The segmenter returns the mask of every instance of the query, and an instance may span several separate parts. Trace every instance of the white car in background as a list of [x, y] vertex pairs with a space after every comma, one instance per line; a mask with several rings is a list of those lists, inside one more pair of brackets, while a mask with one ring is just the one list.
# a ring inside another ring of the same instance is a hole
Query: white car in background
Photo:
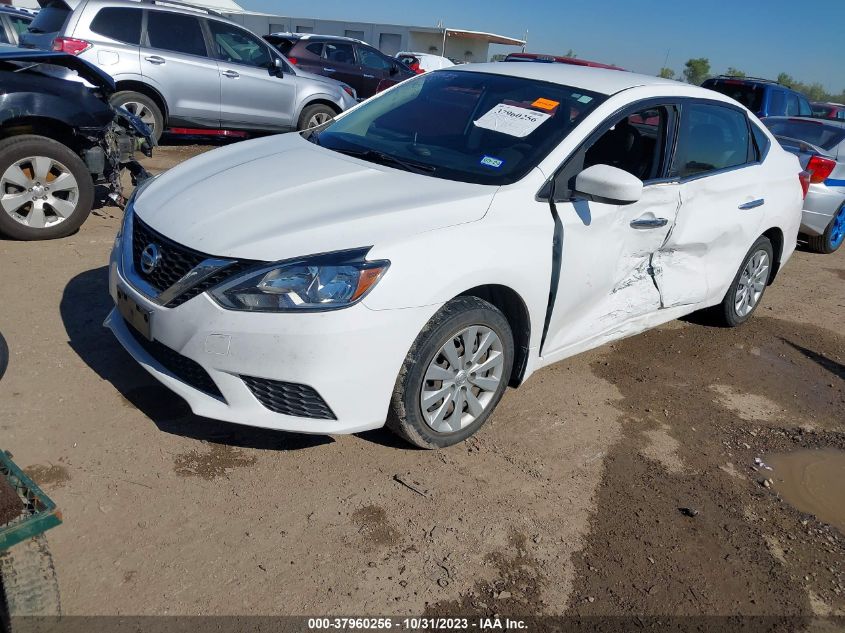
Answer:
[[310, 131], [242, 142], [194, 157], [141, 187], [131, 200], [110, 262], [110, 290], [116, 305], [106, 322], [127, 351], [155, 377], [186, 400], [196, 414], [248, 425], [310, 433], [352, 433], [387, 425], [418, 447], [443, 447], [467, 438], [486, 422], [508, 385], [518, 386], [540, 367], [707, 307], [724, 325], [735, 326], [749, 318], [795, 247], [806, 180], [795, 157], [785, 152], [754, 116], [731, 99], [694, 86], [618, 71], [561, 65], [501, 63], [459, 66], [418, 76]]
[[451, 67], [455, 65], [450, 59], [437, 55], [427, 53], [409, 52], [398, 52], [395, 57], [418, 74]]

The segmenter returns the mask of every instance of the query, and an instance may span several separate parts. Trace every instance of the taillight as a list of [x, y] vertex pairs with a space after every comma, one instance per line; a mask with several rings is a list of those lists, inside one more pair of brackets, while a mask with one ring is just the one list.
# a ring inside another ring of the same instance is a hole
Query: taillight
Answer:
[[806, 168], [809, 173], [810, 171], [810, 182], [815, 184], [824, 182], [829, 177], [836, 165], [834, 160], [829, 159], [818, 156], [812, 156], [809, 161]]
[[287, 57], [288, 61], [293, 65], [298, 65], [298, 59], [294, 57]]
[[53, 40], [52, 49], [54, 51], [67, 53], [73, 55], [78, 55], [87, 50], [93, 45], [89, 42], [84, 40], [64, 37], [57, 37]]
[[809, 189], [811, 176], [809, 172], [805, 170], [800, 172], [798, 176], [802, 190], [802, 198], [805, 199]]

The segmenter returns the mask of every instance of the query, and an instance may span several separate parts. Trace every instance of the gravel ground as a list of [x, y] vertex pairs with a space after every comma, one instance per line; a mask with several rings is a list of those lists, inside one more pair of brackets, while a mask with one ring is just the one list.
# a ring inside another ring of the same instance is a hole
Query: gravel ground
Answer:
[[[835, 529], [786, 505], [754, 469], [754, 458], [796, 448], [845, 448], [845, 291], [845, 250], [827, 257], [799, 250], [767, 293], [762, 307], [747, 326], [728, 331], [687, 319], [544, 368], [518, 390], [509, 390], [491, 421], [478, 436], [449, 450], [414, 451], [383, 431], [340, 437], [301, 436], [246, 428], [197, 417], [135, 364], [101, 325], [109, 309], [106, 262], [122, 213], [114, 207], [97, 210], [76, 236], [39, 244], [0, 241], [0, 268], [4, 273], [0, 327], [12, 350], [9, 371], [0, 384], [0, 435], [3, 447], [41, 483], [63, 511], [65, 524], [49, 533], [66, 614], [406, 614], [439, 613], [679, 615], [697, 614], [840, 615], [845, 611], [845, 537]], [[148, 167], [162, 170], [210, 146], [159, 147]]]

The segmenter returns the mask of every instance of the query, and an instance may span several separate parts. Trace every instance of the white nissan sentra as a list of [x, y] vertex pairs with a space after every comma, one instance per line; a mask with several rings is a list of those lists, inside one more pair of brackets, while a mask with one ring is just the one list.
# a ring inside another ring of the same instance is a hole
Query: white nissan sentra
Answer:
[[793, 252], [801, 218], [803, 174], [795, 157], [785, 152], [755, 117], [731, 99], [705, 89], [631, 73], [562, 65], [500, 63], [462, 66], [428, 73], [400, 84], [314, 130], [242, 142], [192, 158], [139, 188], [131, 201], [110, 262], [110, 290], [116, 305], [106, 322], [127, 351], [156, 378], [186, 400], [196, 414], [242, 424], [307, 433], [353, 433], [387, 425], [422, 448], [446, 446], [467, 438], [485, 423], [508, 385], [518, 386], [540, 367], [707, 307], [724, 325], [737, 326], [752, 315], [765, 290]]

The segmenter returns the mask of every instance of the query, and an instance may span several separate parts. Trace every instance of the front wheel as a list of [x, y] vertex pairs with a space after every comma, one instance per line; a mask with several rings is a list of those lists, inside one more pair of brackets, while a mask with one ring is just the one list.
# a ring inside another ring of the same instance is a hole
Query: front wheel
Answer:
[[843, 205], [833, 217], [822, 235], [816, 236], [808, 236], [808, 247], [815, 252], [825, 254], [830, 254], [836, 251], [845, 241], [845, 205]]
[[772, 244], [768, 238], [760, 236], [748, 252], [721, 304], [714, 308], [714, 314], [721, 325], [729, 327], [736, 327], [749, 319], [760, 303], [772, 272], [772, 266], [774, 261]]
[[335, 110], [324, 104], [314, 104], [304, 108], [299, 118], [297, 130], [306, 130], [323, 124], [334, 118], [336, 114]]
[[450, 301], [435, 314], [418, 336], [403, 364], [395, 387], [388, 419], [388, 427], [409, 442], [423, 448], [445, 447], [461, 442], [476, 432], [487, 420], [503, 395], [509, 381], [514, 357], [514, 344], [511, 329], [505, 316], [493, 305], [476, 297], [459, 297]]

